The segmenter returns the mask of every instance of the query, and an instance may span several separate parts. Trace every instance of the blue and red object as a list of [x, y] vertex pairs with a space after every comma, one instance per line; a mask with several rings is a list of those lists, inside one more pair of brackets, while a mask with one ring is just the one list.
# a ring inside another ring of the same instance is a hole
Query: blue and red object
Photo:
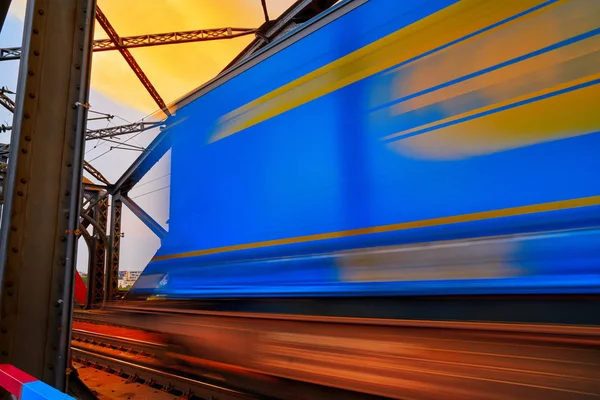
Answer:
[[34, 377], [15, 367], [9, 364], [0, 364], [0, 386], [9, 392], [19, 400], [73, 400], [74, 398], [50, 386]]

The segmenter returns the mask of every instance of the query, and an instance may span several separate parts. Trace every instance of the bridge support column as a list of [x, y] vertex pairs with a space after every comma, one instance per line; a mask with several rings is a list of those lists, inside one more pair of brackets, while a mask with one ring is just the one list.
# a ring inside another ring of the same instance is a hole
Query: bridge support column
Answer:
[[110, 226], [111, 234], [109, 240], [109, 257], [105, 283], [105, 291], [104, 296], [105, 301], [116, 300], [118, 293], [119, 265], [120, 261], [120, 250], [121, 228], [121, 224], [122, 208], [123, 204], [119, 194], [117, 194], [112, 196], [112, 203], [110, 221]]
[[82, 196], [81, 184], [82, 178], [84, 139], [86, 125], [95, 7], [95, 0], [28, 0], [18, 84], [0, 235], [0, 272], [2, 279], [0, 290], [0, 363], [8, 363], [62, 391], [66, 390], [76, 256], [76, 240]]
[[107, 233], [108, 209], [108, 198], [99, 192], [94, 200], [96, 203], [93, 209], [93, 216], [97, 226], [94, 226], [94, 232], [91, 251], [89, 257], [88, 279], [87, 308], [92, 308], [96, 305], [101, 304], [104, 300], [105, 270], [107, 266], [107, 249], [109, 244], [105, 240]]

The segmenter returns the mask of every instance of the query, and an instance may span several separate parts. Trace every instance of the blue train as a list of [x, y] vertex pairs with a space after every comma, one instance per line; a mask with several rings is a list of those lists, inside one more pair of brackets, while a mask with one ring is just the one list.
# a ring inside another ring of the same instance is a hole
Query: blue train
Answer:
[[174, 299], [487, 294], [600, 293], [600, 31], [600, 1], [590, 0], [349, 0], [340, 2], [227, 71], [179, 104], [173, 128], [170, 232], [130, 293]]

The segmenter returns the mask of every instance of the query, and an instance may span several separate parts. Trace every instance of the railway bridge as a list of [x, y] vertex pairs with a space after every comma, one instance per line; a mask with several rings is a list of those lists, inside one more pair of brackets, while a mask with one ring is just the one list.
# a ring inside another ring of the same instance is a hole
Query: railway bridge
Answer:
[[[0, 62], [20, 63], [17, 90], [0, 89], [0, 104], [14, 119], [1, 130], [11, 132], [11, 141], [0, 146], [2, 221], [0, 232], [0, 385], [6, 398], [31, 399], [183, 398], [188, 399], [600, 399], [600, 181], [600, 115], [597, 111], [600, 82], [600, 2], [592, 0], [412, 0], [296, 0], [275, 19], [266, 0], [255, 2], [265, 20], [258, 27], [228, 27], [122, 36], [99, 0], [27, 0], [23, 45], [0, 48]], [[211, 80], [172, 102], [165, 101], [130, 49], [235, 39], [250, 36], [249, 44]], [[137, 122], [95, 130], [91, 121], [115, 117], [91, 109], [89, 99], [93, 53], [115, 51], [123, 57], [159, 111]], [[119, 291], [124, 206], [160, 240], [160, 247], [130, 291]], [[167, 229], [135, 200], [131, 193], [169, 151], [170, 155], [169, 220]], [[85, 156], [92, 140], [115, 144], [140, 153], [118, 178], [110, 179]], [[88, 248], [87, 284], [76, 271], [78, 242]], [[148, 131], [157, 135], [146, 147], [120, 140]], [[12, 2], [0, 0], [0, 29]], [[96, 22], [107, 38], [94, 36]]]

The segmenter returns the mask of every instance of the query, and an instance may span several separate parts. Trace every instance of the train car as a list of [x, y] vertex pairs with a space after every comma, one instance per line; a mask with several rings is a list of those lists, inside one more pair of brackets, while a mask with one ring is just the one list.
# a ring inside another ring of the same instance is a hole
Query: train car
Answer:
[[527, 294], [600, 293], [600, 112], [600, 0], [350, 0], [342, 1], [231, 68], [178, 103], [172, 130], [170, 222], [168, 236], [130, 293], [134, 296], [180, 299]]

